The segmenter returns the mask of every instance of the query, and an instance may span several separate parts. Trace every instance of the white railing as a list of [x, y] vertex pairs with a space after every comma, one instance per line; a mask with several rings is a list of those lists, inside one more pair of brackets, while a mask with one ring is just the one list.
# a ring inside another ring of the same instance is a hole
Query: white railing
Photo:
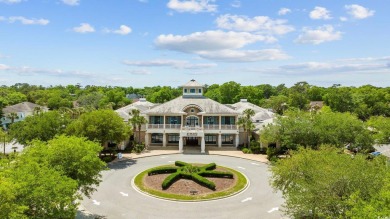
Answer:
[[165, 124], [165, 129], [180, 129], [181, 127], [181, 125], [179, 124]]
[[219, 130], [219, 125], [217, 125], [211, 124], [213, 125], [209, 124], [205, 124], [203, 125], [204, 129], [211, 130]]
[[163, 129], [164, 128], [164, 124], [148, 124], [148, 129]]
[[237, 125], [221, 125], [221, 130], [236, 130], [237, 129]]
[[186, 126], [182, 127], [182, 130], [202, 130], [204, 129], [200, 126]]

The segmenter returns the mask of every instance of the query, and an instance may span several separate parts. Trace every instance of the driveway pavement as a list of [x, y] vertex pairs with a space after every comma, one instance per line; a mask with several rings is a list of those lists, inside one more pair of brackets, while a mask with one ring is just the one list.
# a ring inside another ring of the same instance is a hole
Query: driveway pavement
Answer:
[[[103, 181], [89, 200], [87, 197], [81, 203], [80, 211], [76, 217], [80, 219], [89, 218], [144, 218], [152, 219], [157, 218], [167, 218], [171, 219], [186, 218], [190, 219], [207, 218], [219, 219], [232, 218], [271, 218], [269, 219], [283, 218], [281, 211], [281, 206], [284, 201], [280, 193], [274, 193], [268, 182], [270, 175], [264, 156], [254, 155], [251, 160], [244, 157], [235, 157], [243, 153], [239, 151], [225, 152], [219, 152], [220, 155], [212, 154], [215, 152], [208, 152], [208, 154], [195, 154], [189, 153], [179, 154], [175, 151], [152, 151], [142, 154], [132, 154], [124, 155], [124, 158], [110, 164], [110, 170], [102, 172], [102, 177]], [[132, 179], [139, 173], [146, 169], [156, 166], [174, 162], [178, 160], [190, 162], [208, 163], [212, 162], [235, 169], [246, 175], [250, 182], [250, 184], [246, 190], [239, 194], [229, 198], [211, 201], [197, 202], [182, 202], [168, 201], [154, 198], [138, 192], [131, 185]]]
[[386, 144], [388, 145], [375, 145], [374, 148], [378, 151], [382, 153], [384, 155], [388, 157], [390, 157], [390, 144]]

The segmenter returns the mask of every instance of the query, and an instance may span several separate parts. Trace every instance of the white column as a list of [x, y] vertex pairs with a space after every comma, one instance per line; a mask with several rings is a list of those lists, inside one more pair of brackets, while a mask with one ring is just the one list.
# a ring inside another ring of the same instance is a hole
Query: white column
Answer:
[[149, 133], [145, 133], [145, 147], [148, 147], [149, 145], [149, 136], [150, 134]]
[[180, 136], [179, 141], [179, 152], [182, 153], [183, 151], [183, 138], [184, 137]]
[[238, 147], [239, 143], [239, 134], [236, 134], [235, 141], [235, 147]]
[[204, 136], [202, 137], [201, 138], [201, 153], [205, 153], [205, 140]]
[[222, 120], [221, 122], [221, 116], [219, 116], [219, 130], [221, 130], [221, 124]]
[[163, 133], [163, 147], [166, 147], [167, 139], [166, 140], [167, 134], [165, 133]]
[[218, 135], [218, 147], [222, 147], [222, 135], [220, 132]]

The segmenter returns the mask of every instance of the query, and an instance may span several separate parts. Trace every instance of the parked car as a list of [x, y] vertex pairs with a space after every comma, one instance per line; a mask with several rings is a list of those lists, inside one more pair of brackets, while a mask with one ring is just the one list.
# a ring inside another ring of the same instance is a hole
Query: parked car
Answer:
[[376, 151], [369, 153], [373, 156], [376, 156], [381, 155], [381, 152], [377, 151]]

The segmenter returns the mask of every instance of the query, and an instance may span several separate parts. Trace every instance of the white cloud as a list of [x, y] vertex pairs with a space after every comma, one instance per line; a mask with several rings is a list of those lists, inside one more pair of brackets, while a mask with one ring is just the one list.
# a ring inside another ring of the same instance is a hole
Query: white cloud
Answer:
[[69, 77], [82, 77], [89, 78], [95, 75], [86, 72], [78, 71], [67, 71], [59, 69], [47, 69], [35, 68], [26, 66], [18, 67], [12, 67], [6, 66], [2, 68], [0, 66], [0, 70], [7, 70], [7, 71], [15, 73], [22, 76], [30, 76], [41, 75], [50, 76]]
[[126, 35], [132, 32], [132, 29], [129, 27], [125, 25], [121, 25], [119, 29], [117, 30], [111, 31], [114, 33], [122, 35]]
[[9, 4], [19, 3], [23, 1], [21, 0], [0, 0], [0, 3], [4, 3]]
[[95, 31], [94, 27], [87, 23], [81, 23], [80, 26], [76, 27], [73, 28], [74, 33], [75, 32], [82, 33], [88, 33], [95, 32]]
[[251, 18], [244, 16], [225, 14], [227, 15], [222, 15], [217, 18], [216, 21], [218, 27], [224, 29], [239, 31], [247, 31], [251, 32], [256, 31], [261, 33], [282, 35], [295, 30], [291, 25], [286, 25], [287, 21], [278, 19], [274, 20], [266, 16], [258, 16]]
[[79, 5], [80, 1], [81, 0], [62, 0], [63, 3], [71, 6], [75, 6]]
[[189, 35], [173, 35], [171, 34], [158, 36], [155, 42], [156, 46], [161, 49], [165, 49], [177, 51], [188, 53], [195, 53], [201, 51], [214, 51], [228, 49], [236, 49], [241, 48], [249, 44], [261, 41], [266, 42], [274, 42], [277, 40], [275, 38], [266, 36], [258, 35], [253, 34], [244, 32], [234, 32], [232, 31], [226, 32], [218, 30], [214, 31], [196, 32]]
[[232, 7], [236, 8], [240, 8], [241, 6], [241, 1], [237, 0], [236, 0], [232, 2], [231, 5]]
[[129, 73], [133, 75], [150, 75], [151, 73], [150, 71], [143, 69], [139, 70], [130, 70]]
[[19, 22], [25, 25], [45, 25], [49, 24], [50, 21], [46, 19], [34, 19], [36, 18], [28, 19], [27, 18], [20, 16], [11, 16], [13, 17], [9, 17], [8, 20], [10, 23]]
[[344, 22], [348, 20], [348, 18], [344, 17], [339, 17], [340, 21]]
[[129, 61], [127, 60], [123, 62], [124, 64], [132, 66], [143, 67], [172, 67], [176, 69], [200, 69], [209, 68], [217, 66], [215, 63], [198, 63], [194, 64], [187, 61], [180, 60], [160, 59], [156, 59], [158, 60], [142, 61]]
[[347, 13], [353, 17], [353, 18], [358, 19], [364, 19], [374, 15], [375, 11], [356, 4], [351, 4], [353, 5], [345, 5], [345, 7], [347, 11]]
[[315, 45], [323, 43], [337, 40], [341, 39], [342, 33], [339, 31], [335, 31], [332, 25], [326, 25], [319, 27], [316, 29], [303, 28], [303, 33], [299, 35], [297, 39], [295, 41], [296, 43], [307, 44], [315, 44]]
[[10, 68], [8, 66], [4, 64], [0, 64], [0, 70], [6, 70]]
[[168, 4], [167, 2], [167, 7], [173, 10], [180, 12], [188, 12], [192, 13], [207, 12], [216, 12], [217, 10], [217, 5], [213, 4], [210, 3], [216, 1], [214, 0], [169, 0]]
[[329, 12], [326, 8], [322, 7], [316, 6], [310, 13], [309, 15], [311, 19], [318, 19], [316, 20], [320, 19], [327, 20], [332, 19], [332, 18], [330, 14], [330, 10]]
[[265, 49], [263, 50], [228, 50], [212, 51], [200, 52], [199, 55], [200, 57], [213, 60], [228, 62], [252, 62], [261, 61], [282, 60], [287, 59], [290, 57], [282, 51], [278, 49]]
[[282, 8], [278, 11], [278, 15], [285, 15], [292, 12], [291, 11], [289, 8]]

